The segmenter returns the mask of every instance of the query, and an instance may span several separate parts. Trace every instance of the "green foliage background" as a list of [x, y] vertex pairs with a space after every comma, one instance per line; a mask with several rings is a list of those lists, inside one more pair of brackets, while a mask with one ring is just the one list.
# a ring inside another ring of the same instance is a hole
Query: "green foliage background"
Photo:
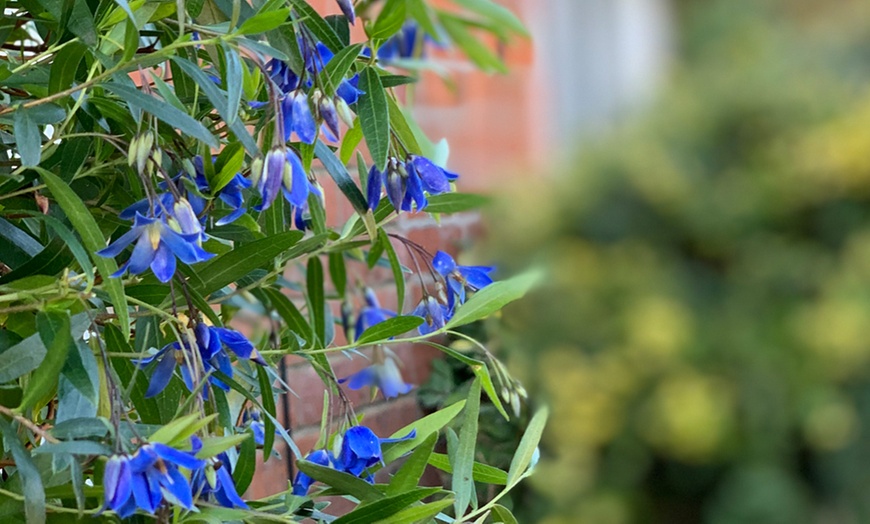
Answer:
[[634, 522], [737, 524], [753, 523], [868, 522], [870, 516], [870, 192], [870, 28], [866, 2], [764, 2], [760, 1], [681, 2], [680, 58], [672, 84], [644, 117], [585, 147], [561, 177], [539, 182], [535, 192], [526, 185], [494, 220], [498, 248], [509, 264], [543, 263], [551, 271], [547, 285], [528, 300], [507, 309], [504, 343], [512, 348], [511, 360], [532, 395], [545, 394], [553, 406], [532, 496], [526, 495], [521, 522], [620, 524]]

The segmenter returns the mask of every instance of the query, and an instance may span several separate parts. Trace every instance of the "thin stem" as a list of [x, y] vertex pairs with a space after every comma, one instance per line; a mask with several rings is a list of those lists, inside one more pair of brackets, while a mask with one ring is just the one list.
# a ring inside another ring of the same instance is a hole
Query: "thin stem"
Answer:
[[16, 413], [11, 409], [4, 406], [0, 405], [0, 412], [17, 421], [29, 429], [35, 434], [42, 438], [46, 441], [52, 443], [58, 443], [60, 441], [50, 435], [44, 430], [29, 419]]

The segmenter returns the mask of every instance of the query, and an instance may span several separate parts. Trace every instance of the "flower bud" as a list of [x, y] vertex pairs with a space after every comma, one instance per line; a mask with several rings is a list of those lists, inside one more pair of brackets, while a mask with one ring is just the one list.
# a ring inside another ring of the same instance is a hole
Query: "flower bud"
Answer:
[[140, 140], [138, 135], [132, 138], [129, 145], [128, 152], [128, 165], [132, 167], [136, 163], [138, 156], [138, 151]]
[[183, 198], [173, 205], [173, 214], [175, 219], [180, 227], [180, 232], [186, 234], [201, 234], [203, 230], [199, 221], [188, 200]]
[[263, 161], [261, 157], [256, 157], [251, 163], [250, 170], [250, 174], [249, 178], [253, 186], [257, 185], [262, 174], [263, 165]]
[[340, 136], [339, 123], [339, 118], [334, 103], [330, 98], [322, 97], [318, 103], [318, 109], [325, 123], [330, 131], [334, 134], [337, 139]]
[[348, 104], [343, 98], [339, 96], [334, 96], [334, 102], [336, 109], [338, 115], [345, 124], [349, 127], [353, 127], [354, 123], [354, 116]]
[[136, 162], [137, 168], [140, 173], [144, 173], [147, 166], [147, 162], [151, 154], [154, 143], [154, 137], [149, 131], [140, 135], [136, 150]]

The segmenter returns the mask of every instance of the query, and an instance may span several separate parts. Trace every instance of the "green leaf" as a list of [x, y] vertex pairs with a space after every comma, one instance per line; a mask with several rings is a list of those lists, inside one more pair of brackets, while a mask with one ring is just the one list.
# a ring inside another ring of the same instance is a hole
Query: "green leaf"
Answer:
[[357, 345], [362, 346], [376, 342], [383, 341], [388, 339], [408, 332], [420, 326], [424, 321], [422, 317], [416, 316], [397, 316], [378, 323], [371, 326], [363, 332], [356, 342]]
[[406, 460], [402, 466], [391, 479], [386, 491], [387, 495], [395, 495], [416, 488], [428, 464], [438, 438], [438, 432], [432, 432], [416, 450]]
[[452, 329], [481, 319], [502, 308], [509, 303], [524, 296], [543, 277], [539, 271], [530, 271], [511, 278], [507, 280], [496, 282], [476, 292], [467, 302], [457, 309], [456, 313], [446, 325], [447, 329]]
[[430, 433], [439, 431], [452, 421], [465, 405], [467, 401], [463, 400], [424, 417], [405, 426], [393, 434], [390, 438], [398, 438], [406, 436], [416, 430], [415, 438], [404, 441], [384, 445], [383, 454], [385, 463], [389, 464], [400, 457], [423, 443]]
[[90, 258], [84, 248], [75, 236], [62, 222], [50, 215], [45, 215], [39, 212], [23, 210], [20, 210], [19, 213], [28, 215], [37, 220], [45, 222], [64, 242], [67, 247], [73, 254], [89, 282], [94, 282], [94, 277], [93, 267]]
[[48, 93], [53, 94], [62, 91], [71, 87], [75, 79], [75, 74], [87, 50], [86, 46], [76, 42], [73, 42], [59, 50], [51, 66], [48, 87]]
[[139, 31], [134, 21], [128, 20], [125, 25], [123, 54], [121, 58], [121, 62], [129, 62], [135, 55], [139, 46], [140, 36]]
[[454, 500], [451, 496], [445, 499], [417, 506], [411, 506], [404, 509], [387, 518], [378, 521], [374, 524], [414, 524], [418, 523], [429, 522], [443, 510], [453, 504]]
[[73, 439], [98, 438], [100, 439], [106, 436], [111, 428], [106, 420], [102, 418], [86, 417], [88, 418], [76, 418], [67, 420], [60, 423], [51, 428], [50, 432], [55, 438], [68, 440]]
[[71, 320], [68, 312], [40, 311], [36, 317], [37, 327], [39, 336], [47, 350], [46, 355], [27, 383], [22, 399], [17, 411], [22, 412], [33, 405], [56, 387], [59, 376], [68, 354], [74, 343], [71, 331]]
[[518, 524], [517, 520], [510, 511], [502, 505], [497, 504], [492, 507], [492, 513], [491, 515], [494, 523], [509, 524]]
[[236, 33], [241, 35], [258, 34], [277, 28], [287, 20], [290, 11], [288, 7], [274, 10], [263, 10], [245, 21], [239, 28]]
[[419, 155], [423, 154], [414, 134], [408, 124], [402, 111], [392, 97], [387, 97], [389, 108], [389, 120], [391, 129], [397, 136], [407, 150], [412, 154]]
[[67, 21], [67, 26], [71, 32], [80, 38], [82, 42], [92, 47], [97, 45], [97, 35], [93, 15], [87, 2], [73, 1], [72, 8]]
[[42, 136], [38, 126], [31, 116], [29, 110], [19, 107], [14, 114], [14, 136], [19, 155], [23, 166], [30, 167], [38, 165], [41, 158]]
[[343, 165], [347, 165], [356, 149], [363, 137], [362, 130], [358, 118], [354, 118], [354, 124], [345, 134], [339, 150], [339, 159]]
[[263, 456], [265, 462], [271, 454], [275, 436], [275, 426], [273, 421], [276, 416], [276, 405], [272, 385], [272, 381], [266, 368], [261, 366], [256, 366], [261, 396], [261, 403], [267, 413], [272, 416], [266, 418], [264, 422], [264, 433]]
[[324, 67], [321, 75], [326, 77], [324, 93], [327, 96], [332, 96], [340, 84], [344, 79], [353, 64], [359, 56], [363, 44], [354, 44], [343, 49], [334, 56]]
[[39, 446], [34, 449], [33, 454], [55, 454], [60, 453], [65, 454], [88, 455], [97, 455], [106, 456], [111, 454], [111, 450], [103, 444], [96, 442], [84, 440], [74, 441], [52, 443], [46, 443]]
[[[0, 218], [0, 237], [4, 237], [8, 240], [26, 256], [33, 257], [45, 248], [31, 236], [4, 219]], [[4, 253], [4, 260], [8, 265], [10, 262], [5, 260], [6, 253]]]
[[315, 337], [325, 346], [325, 335], [326, 331], [324, 310], [326, 306], [325, 301], [323, 273], [322, 265], [318, 257], [312, 257], [309, 261], [307, 268], [307, 288], [311, 319], [311, 324], [314, 328]]
[[[496, 485], [507, 485], [507, 472], [485, 464], [474, 462], [472, 470], [472, 476], [475, 481]], [[454, 473], [447, 454], [434, 453], [428, 458], [428, 464], [447, 473]]]
[[215, 164], [215, 179], [209, 181], [212, 195], [216, 194], [222, 189], [240, 172], [243, 165], [245, 155], [245, 151], [239, 142], [233, 142], [224, 147], [219, 155]]
[[426, 33], [428, 35], [439, 42], [441, 38], [440, 32], [436, 27], [433, 21], [429, 7], [423, 0], [407, 0], [406, 7], [409, 17], [414, 19]]
[[548, 416], [548, 410], [546, 407], [538, 410], [532, 418], [518, 446], [510, 465], [508, 473], [508, 485], [511, 485], [520, 480], [530, 465], [544, 430]]
[[[105, 238], [96, 222], [81, 199], [76, 195], [68, 184], [55, 175], [42, 169], [38, 169], [40, 176], [80, 236], [85, 247], [90, 253], [95, 253], [106, 246]], [[123, 333], [128, 339], [130, 334], [130, 324], [128, 307], [123, 285], [119, 279], [110, 278], [109, 275], [117, 271], [118, 267], [113, 259], [92, 255], [93, 260], [103, 278], [102, 286], [109, 295]]]
[[318, 139], [314, 149], [315, 154], [341, 191], [360, 215], [366, 214], [367, 208], [367, 202], [360, 190], [353, 181], [349, 175], [345, 167], [336, 157], [334, 153], [328, 146]]
[[408, 84], [416, 83], [418, 79], [414, 77], [403, 75], [389, 74], [381, 75], [381, 81], [384, 88], [388, 88], [395, 87]]
[[296, 231], [288, 231], [281, 234], [247, 243], [237, 247], [232, 250], [197, 268], [199, 273], [202, 277], [202, 286], [198, 291], [205, 296], [218, 290], [246, 275], [252, 271], [270, 262], [276, 257], [296, 244], [302, 238], [303, 233]]
[[213, 457], [231, 448], [236, 446], [246, 440], [253, 440], [250, 433], [246, 432], [245, 433], [220, 437], [215, 437], [207, 438], [202, 441], [202, 448], [196, 454], [196, 458], [203, 459]]
[[15, 379], [37, 368], [44, 358], [46, 353], [46, 349], [37, 333], [28, 337], [0, 354], [0, 383], [5, 383]]
[[388, 497], [359, 506], [354, 510], [347, 514], [333, 521], [333, 524], [368, 524], [392, 517], [398, 512], [416, 502], [441, 491], [439, 488], [419, 488], [397, 495]]
[[377, 72], [371, 68], [366, 68], [360, 74], [359, 87], [364, 93], [358, 98], [357, 109], [363, 134], [374, 164], [382, 172], [385, 168], [389, 152], [390, 124], [389, 112], [386, 93]]
[[422, 341], [422, 343], [435, 348], [469, 366], [475, 376], [481, 380], [481, 385], [483, 389], [501, 415], [507, 420], [511, 419], [505, 410], [501, 400], [493, 385], [492, 379], [487, 366], [485, 362], [469, 357], [452, 348], [430, 341]]
[[455, 462], [453, 463], [452, 490], [457, 496], [454, 505], [455, 515], [463, 515], [471, 500], [475, 488], [473, 478], [473, 468], [476, 442], [477, 438], [481, 388], [479, 379], [475, 379], [470, 389], [465, 407], [463, 422], [459, 434], [459, 442], [455, 454]]
[[477, 13], [487, 19], [492, 27], [506, 29], [523, 36], [529, 36], [529, 33], [523, 24], [509, 9], [490, 0], [452, 0], [470, 11]]
[[162, 443], [171, 446], [179, 444], [184, 444], [189, 437], [207, 425], [218, 416], [214, 414], [203, 417], [202, 413], [192, 413], [192, 414], [176, 419], [161, 427], [147, 438], [149, 441]]
[[128, 86], [115, 83], [108, 83], [103, 86], [117, 95], [132, 105], [138, 107], [180, 131], [203, 142], [213, 148], [218, 148], [219, 144], [216, 138], [199, 121], [195, 120], [185, 113], [168, 104]]
[[[256, 157], [259, 153], [259, 149], [244, 124], [233, 115], [228, 112], [229, 105], [228, 96], [201, 70], [199, 66], [179, 56], [173, 56], [172, 60], [197, 84], [227, 124], [231, 131], [251, 155]], [[197, 122], [183, 113], [188, 120], [195, 122], [214, 139], [214, 137]], [[208, 142], [203, 140], [213, 148], [218, 147]]]
[[[257, 446], [254, 438], [249, 438], [242, 441], [238, 459], [235, 468], [232, 473], [236, 488], [239, 493], [244, 493], [250, 485], [256, 469], [256, 452]], [[253, 437], [252, 430], [245, 432]]]
[[300, 460], [295, 463], [300, 471], [342, 493], [350, 495], [364, 502], [377, 500], [384, 497], [383, 493], [377, 488], [366, 481], [344, 472], [338, 471], [329, 467], [321, 466], [305, 460]]
[[329, 253], [328, 259], [328, 263], [330, 278], [338, 295], [343, 297], [345, 295], [347, 278], [345, 263], [343, 253], [338, 252]]
[[301, 15], [300, 19], [316, 37], [334, 53], [338, 52], [344, 47], [340, 38], [331, 25], [322, 18], [309, 4], [306, 0], [289, 0], [295, 10]]
[[[114, 0], [115, 3], [126, 13], [130, 20], [135, 22], [135, 17], [131, 9], [127, 0]], [[192, 2], [188, 2], [189, 5]], [[201, 2], [200, 5], [201, 8]]]
[[406, 0], [387, 0], [381, 9], [369, 34], [370, 39], [387, 39], [401, 29], [406, 19]]
[[404, 309], [405, 289], [405, 284], [403, 267], [387, 234], [383, 230], [379, 230], [379, 239], [383, 246], [389, 260], [396, 288], [397, 296], [397, 312], [402, 313]]
[[11, 451], [17, 471], [21, 478], [23, 489], [26, 519], [28, 524], [45, 524], [45, 493], [40, 473], [31, 459], [30, 455], [21, 443], [15, 430], [4, 417], [0, 417], [0, 432], [2, 432], [4, 446]]
[[[221, 42], [226, 61], [226, 68], [225, 73], [227, 92], [227, 106], [226, 113], [228, 120], [226, 121], [227, 125], [234, 124], [238, 117], [239, 108], [241, 100], [242, 88], [244, 82], [241, 59], [238, 53], [229, 45], [224, 41]], [[250, 18], [243, 26], [252, 20]]]
[[430, 196], [428, 205], [426, 211], [430, 213], [443, 213], [447, 214], [467, 211], [478, 208], [489, 202], [489, 198], [483, 195], [466, 193], [455, 193], [454, 192]]
[[270, 288], [264, 288], [262, 291], [266, 294], [272, 306], [278, 314], [284, 321], [290, 330], [300, 337], [309, 342], [313, 340], [313, 333], [310, 326], [301, 313], [289, 298], [276, 289]]
[[507, 69], [503, 62], [488, 47], [469, 32], [468, 28], [469, 22], [455, 16], [444, 13], [441, 13], [439, 17], [442, 25], [455, 45], [463, 51], [474, 64], [484, 71], [506, 73]]

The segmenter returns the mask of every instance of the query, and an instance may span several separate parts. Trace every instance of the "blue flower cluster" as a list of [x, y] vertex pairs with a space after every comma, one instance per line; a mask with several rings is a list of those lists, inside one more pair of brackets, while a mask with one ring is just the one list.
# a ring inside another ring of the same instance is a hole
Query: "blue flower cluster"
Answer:
[[[422, 317], [424, 321], [417, 330], [422, 335], [428, 335], [444, 327], [452, 317], [457, 306], [465, 302], [469, 292], [474, 292], [494, 283], [490, 275], [495, 268], [491, 266], [468, 266], [458, 265], [450, 255], [442, 251], [437, 251], [431, 262], [431, 266], [444, 282], [438, 286], [442, 290], [446, 289], [446, 295], [440, 299], [424, 291], [424, 296], [410, 315]], [[407, 393], [414, 387], [404, 381], [394, 357], [390, 355], [384, 355], [375, 363], [353, 374], [338, 380], [354, 391], [366, 387], [376, 387], [388, 399]], [[358, 314], [354, 332], [354, 340], [358, 339], [363, 332], [370, 327], [396, 316], [396, 312], [381, 307], [373, 291], [367, 288], [364, 293], [365, 305]]]
[[450, 192], [451, 182], [457, 179], [458, 175], [438, 166], [428, 159], [417, 155], [409, 155], [404, 162], [394, 157], [389, 158], [385, 171], [379, 170], [376, 166], [372, 166], [368, 174], [367, 185], [367, 201], [369, 209], [374, 209], [378, 206], [381, 196], [382, 188], [385, 188], [387, 197], [391, 205], [398, 212], [403, 211], [412, 211], [412, 203], [418, 212], [423, 210], [429, 205], [425, 194], [434, 195]]
[[[212, 370], [217, 370], [232, 379], [233, 369], [228, 353], [224, 348], [228, 348], [239, 358], [249, 360], [263, 366], [267, 365], [251, 342], [240, 333], [231, 329], [209, 326], [200, 322], [195, 326], [193, 345], [188, 340], [183, 344], [177, 341], [166, 345], [155, 354], [146, 358], [132, 361], [140, 367], [145, 367], [153, 364], [149, 385], [145, 397], [150, 398], [164, 390], [173, 376], [176, 367], [180, 366], [183, 381], [190, 391], [196, 388], [195, 377], [203, 376]], [[208, 382], [228, 392], [229, 386], [211, 375]], [[207, 396], [208, 390], [203, 387], [203, 395]], [[192, 352], [195, 346], [196, 353]]]
[[[340, 450], [337, 456], [327, 450], [315, 450], [306, 457], [309, 462], [328, 467], [359, 477], [365, 474], [365, 479], [372, 484], [375, 480], [368, 470], [378, 464], [383, 464], [382, 444], [399, 442], [415, 438], [416, 434], [415, 430], [403, 437], [395, 439], [379, 438], [370, 428], [363, 426], [355, 426], [348, 429], [341, 438]], [[300, 471], [295, 477], [292, 487], [292, 494], [305, 497], [314, 481], [310, 476]]]
[[[107, 461], [103, 479], [105, 508], [114, 511], [122, 518], [131, 517], [138, 509], [152, 515], [164, 502], [190, 510], [195, 510], [194, 503], [195, 499], [208, 500], [212, 497], [225, 507], [248, 508], [237, 492], [229, 468], [230, 461], [224, 452], [209, 461], [197, 459], [196, 454], [202, 447], [202, 442], [194, 435], [191, 451], [182, 451], [160, 443], [151, 443], [141, 446], [133, 455], [121, 454], [111, 456]], [[180, 467], [190, 472], [191, 481], [181, 472]]]

